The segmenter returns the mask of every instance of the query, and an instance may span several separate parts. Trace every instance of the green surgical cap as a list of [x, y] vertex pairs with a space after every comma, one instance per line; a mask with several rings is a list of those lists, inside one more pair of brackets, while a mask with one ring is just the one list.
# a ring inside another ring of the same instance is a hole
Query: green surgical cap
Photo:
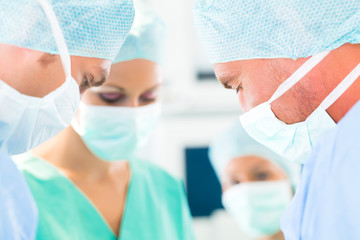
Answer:
[[165, 52], [166, 34], [167, 29], [164, 22], [155, 12], [151, 7], [142, 0], [135, 0], [134, 3], [136, 13], [134, 23], [131, 29], [129, 34], [119, 52], [114, 62], [112, 63], [122, 62], [131, 60], [136, 59], [145, 59], [159, 64], [163, 64]]
[[209, 157], [213, 167], [220, 181], [223, 179], [225, 172], [224, 172], [227, 165], [232, 159], [236, 157], [249, 156], [258, 156], [267, 160], [282, 168], [288, 176], [291, 183], [292, 183], [294, 187], [297, 183], [299, 177], [299, 173], [300, 165], [296, 163], [293, 163], [283, 158], [261, 144], [252, 139], [246, 132], [239, 122], [236, 122], [236, 124], [232, 126], [219, 136], [210, 144], [209, 151]]
[[[66, 42], [70, 55], [108, 59], [114, 60], [130, 29], [135, 15], [132, 0], [48, 0], [56, 15]], [[58, 54], [58, 52], [49, 22], [40, 4], [35, 0], [0, 0], [0, 43], [8, 44], [40, 51], [53, 54]]]

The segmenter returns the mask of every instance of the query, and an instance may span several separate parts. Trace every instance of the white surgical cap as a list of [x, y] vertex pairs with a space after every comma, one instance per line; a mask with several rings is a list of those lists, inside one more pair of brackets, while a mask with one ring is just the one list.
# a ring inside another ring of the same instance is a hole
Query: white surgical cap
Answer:
[[283, 169], [288, 176], [290, 181], [295, 186], [299, 177], [299, 173], [300, 165], [296, 163], [293, 163], [285, 159], [251, 138], [246, 132], [239, 122], [237, 121], [235, 125], [232, 126], [219, 136], [210, 144], [209, 153], [209, 157], [215, 171], [220, 181], [223, 179], [225, 173], [225, 169], [227, 165], [232, 159], [236, 157], [249, 156], [257, 156], [270, 161], [271, 162]]
[[134, 23], [127, 38], [126, 39], [119, 53], [114, 62], [114, 63], [127, 61], [135, 59], [145, 59], [162, 65], [165, 51], [166, 34], [167, 30], [166, 26], [164, 22], [148, 4], [142, 0], [135, 0], [134, 3], [136, 13]]
[[194, 9], [195, 21], [197, 25], [199, 34], [212, 63], [226, 62], [238, 60], [261, 58], [290, 58], [294, 59], [311, 56], [317, 53], [337, 48], [346, 43], [360, 43], [360, 2], [356, 0], [316, 0], [312, 1], [296, 0], [289, 0], [285, 1], [277, 0], [198, 0]]
[[[131, 27], [134, 17], [134, 8], [131, 0], [48, 0], [52, 7], [56, 15], [64, 36], [70, 55], [102, 58], [111, 60], [115, 58]], [[0, 0], [0, 43], [8, 44], [54, 54], [59, 53], [47, 18], [40, 4], [35, 0]]]

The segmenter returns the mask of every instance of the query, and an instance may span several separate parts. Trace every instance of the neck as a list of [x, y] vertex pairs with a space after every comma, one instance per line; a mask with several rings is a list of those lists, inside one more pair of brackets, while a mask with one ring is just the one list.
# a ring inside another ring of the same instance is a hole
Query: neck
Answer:
[[107, 174], [110, 167], [110, 163], [105, 162], [95, 156], [86, 146], [79, 135], [74, 131], [72, 127], [68, 127], [59, 134], [45, 143], [33, 150], [33, 153], [51, 163], [57, 167], [68, 175], [77, 175], [84, 176], [101, 177], [106, 174]]
[[280, 231], [275, 234], [270, 236], [269, 236], [258, 239], [260, 240], [284, 240], [284, 237], [282, 232]]
[[[333, 62], [334, 62], [333, 66], [330, 66], [328, 71], [332, 73], [326, 74], [328, 77], [328, 81], [323, 83], [330, 87], [329, 91], [330, 93], [360, 62], [360, 44], [352, 45], [354, 44], [346, 44], [338, 49], [332, 57], [334, 58]], [[340, 121], [346, 114], [360, 99], [360, 76], [346, 91], [342, 96], [327, 109], [328, 114], [331, 116], [336, 123]]]

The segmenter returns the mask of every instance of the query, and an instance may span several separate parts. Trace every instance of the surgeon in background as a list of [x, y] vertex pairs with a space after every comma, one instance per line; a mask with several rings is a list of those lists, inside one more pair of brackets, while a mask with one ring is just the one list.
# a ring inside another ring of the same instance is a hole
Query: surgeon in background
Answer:
[[39, 225], [36, 240], [90, 239], [158, 240], [162, 239], [183, 240], [193, 239], [192, 223], [182, 181], [176, 179], [160, 168], [147, 161], [134, 158], [134, 153], [146, 143], [154, 129], [160, 113], [159, 96], [159, 88], [162, 81], [160, 64], [163, 52], [165, 33], [164, 23], [143, 2], [135, 1], [136, 16], [133, 27], [112, 67], [109, 79], [103, 86], [87, 90], [84, 94], [78, 114], [72, 125], [57, 136], [33, 151], [17, 159], [18, 166], [24, 174], [32, 192], [39, 210]]
[[23, 178], [8, 155], [21, 153], [29, 150], [47, 140], [69, 125], [77, 110], [80, 99], [80, 92], [92, 85], [101, 85], [107, 77], [112, 59], [116, 56], [131, 27], [134, 16], [134, 11], [132, 1], [128, 0], [104, 1], [66, 0], [1, 0], [0, 5], [0, 239], [34, 239], [37, 225], [37, 211], [29, 190]]
[[272, 150], [289, 160], [304, 163], [299, 187], [293, 200], [283, 217], [281, 227], [286, 239], [291, 240], [303, 239], [314, 240], [360, 239], [360, 228], [356, 227], [360, 213], [360, 193], [357, 189], [360, 181], [360, 124], [360, 4], [359, 0], [313, 1], [290, 0], [286, 1], [218, 0], [198, 0], [194, 12], [200, 35], [219, 81], [227, 88], [236, 90], [242, 107], [245, 113], [240, 117], [242, 125], [249, 135]]
[[240, 123], [237, 122], [214, 140], [210, 145], [209, 156], [212, 164], [222, 186], [223, 194], [222, 198], [225, 209], [236, 221], [241, 231], [253, 239], [260, 240], [283, 240], [284, 238], [280, 228], [280, 217], [289, 203], [294, 193], [295, 186], [299, 176], [300, 165], [295, 163], [291, 163], [255, 141], [250, 137], [242, 127]]

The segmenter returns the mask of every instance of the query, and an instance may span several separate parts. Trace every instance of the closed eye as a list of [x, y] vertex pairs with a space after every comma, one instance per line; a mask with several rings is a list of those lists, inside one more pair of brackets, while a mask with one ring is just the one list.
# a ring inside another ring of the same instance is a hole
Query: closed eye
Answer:
[[113, 103], [117, 102], [122, 101], [126, 98], [126, 95], [122, 93], [116, 92], [110, 92], [106, 93], [107, 92], [103, 93], [97, 93], [100, 98], [104, 101], [108, 103]]

